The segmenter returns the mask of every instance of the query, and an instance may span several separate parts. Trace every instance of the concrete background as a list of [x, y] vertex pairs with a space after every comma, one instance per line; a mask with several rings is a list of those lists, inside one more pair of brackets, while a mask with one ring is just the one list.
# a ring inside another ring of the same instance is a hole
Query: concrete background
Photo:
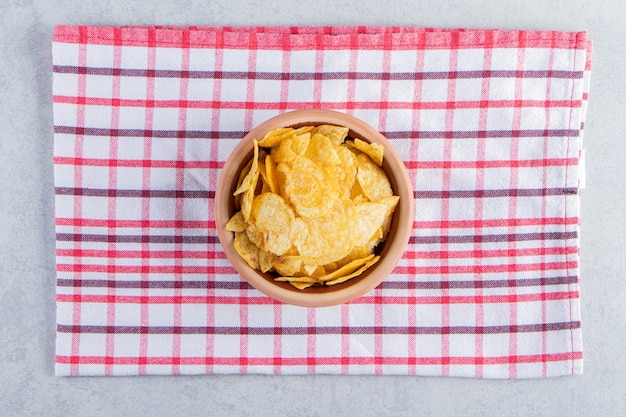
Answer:
[[[626, 341], [626, 271], [624, 142], [626, 90], [626, 3], [620, 0], [443, 1], [307, 0], [122, 1], [106, 0], [0, 0], [0, 416], [213, 415], [383, 416], [388, 415], [611, 416], [626, 415], [626, 362], [622, 355]], [[582, 191], [582, 310], [585, 371], [583, 376], [536, 380], [504, 381], [415, 377], [308, 376], [296, 377], [240, 376], [93, 378], [56, 378], [53, 374], [55, 312], [54, 229], [52, 161], [51, 36], [55, 23], [114, 25], [400, 25], [518, 29], [586, 30], [594, 43], [592, 82], [585, 134], [587, 162], [587, 188]]]

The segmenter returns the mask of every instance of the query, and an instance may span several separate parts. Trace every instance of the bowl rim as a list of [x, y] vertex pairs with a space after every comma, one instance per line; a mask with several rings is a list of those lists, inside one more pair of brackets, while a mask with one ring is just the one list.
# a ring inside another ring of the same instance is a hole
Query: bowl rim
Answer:
[[[404, 162], [389, 141], [373, 127], [362, 120], [348, 114], [332, 110], [314, 108], [288, 111], [270, 118], [256, 126], [241, 139], [227, 159], [219, 174], [214, 201], [214, 209], [215, 225], [221, 246], [229, 261], [240, 276], [256, 289], [275, 300], [293, 305], [305, 307], [322, 307], [343, 304], [359, 297], [374, 289], [390, 274], [404, 253], [408, 244], [412, 229], [414, 206], [413, 192], [410, 179]], [[377, 275], [369, 275], [358, 281], [318, 294], [279, 286], [274, 282], [263, 277], [261, 272], [250, 268], [235, 250], [232, 244], [234, 237], [233, 233], [224, 229], [229, 217], [228, 210], [219, 209], [228, 206], [232, 197], [231, 182], [232, 176], [227, 174], [233, 171], [236, 175], [242, 164], [236, 165], [236, 155], [245, 154], [251, 151], [254, 139], [277, 127], [296, 126], [306, 124], [331, 124], [348, 127], [355, 136], [383, 145], [385, 154], [384, 159], [389, 166], [391, 161], [401, 169], [394, 175], [395, 195], [410, 195], [409, 202], [401, 198], [398, 206], [394, 214], [396, 227], [394, 239], [385, 245], [385, 254], [373, 268], [371, 272], [376, 271]]]

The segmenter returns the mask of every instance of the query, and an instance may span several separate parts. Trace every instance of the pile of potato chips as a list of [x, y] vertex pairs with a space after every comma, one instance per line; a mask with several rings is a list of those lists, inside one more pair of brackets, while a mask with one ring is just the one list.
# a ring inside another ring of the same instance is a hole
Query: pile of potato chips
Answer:
[[382, 168], [384, 146], [348, 137], [348, 128], [330, 125], [274, 129], [259, 141], [254, 140], [254, 156], [241, 172], [234, 195], [237, 211], [227, 223], [226, 229], [235, 233], [234, 247], [251, 268], [276, 274], [276, 281], [287, 281], [300, 290], [315, 285], [334, 285], [359, 275], [380, 259], [375, 253], [376, 246], [385, 239], [389, 231], [394, 210], [400, 197], [394, 196], [386, 173]]

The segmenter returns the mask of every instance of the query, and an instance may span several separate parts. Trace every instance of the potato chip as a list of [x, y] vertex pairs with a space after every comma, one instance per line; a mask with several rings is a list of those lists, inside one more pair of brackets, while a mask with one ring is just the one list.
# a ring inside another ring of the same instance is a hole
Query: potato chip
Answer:
[[325, 165], [337, 165], [341, 164], [341, 161], [329, 138], [320, 134], [314, 134], [310, 139], [305, 155], [307, 157], [316, 164]]
[[355, 138], [353, 142], [354, 147], [369, 156], [372, 160], [377, 166], [382, 167], [382, 165], [384, 154], [384, 147], [377, 143], [369, 143], [359, 139]]
[[[250, 170], [253, 160], [252, 162], [252, 158], [244, 167], [240, 172], [237, 184], [235, 190], [238, 190], [242, 185], [244, 180], [247, 176]], [[237, 194], [233, 193], [234, 197], [235, 204], [238, 208], [241, 204], [241, 193]]]
[[284, 190], [285, 195], [289, 202], [293, 205], [296, 212], [301, 216], [311, 218], [325, 216], [333, 206], [337, 196], [336, 187], [333, 186], [332, 180], [322, 168], [314, 165], [313, 168], [303, 169], [303, 166], [299, 166], [289, 171], [286, 176]]
[[274, 280], [281, 282], [300, 283], [313, 283], [311, 284], [318, 282], [317, 278], [306, 276], [286, 276], [282, 277], [279, 277]]
[[233, 243], [235, 249], [251, 268], [255, 269], [259, 269], [259, 248], [253, 243], [248, 239], [246, 232], [236, 232]]
[[294, 236], [294, 244], [301, 255], [307, 259], [307, 263], [314, 263], [322, 265], [339, 260], [348, 254], [354, 246], [358, 224], [355, 215], [355, 210], [350, 200], [337, 201], [332, 208], [325, 216], [313, 218], [303, 218], [306, 227], [307, 233], [303, 235]]
[[[349, 254], [345, 257], [335, 264], [335, 268], [332, 270], [335, 270], [355, 260], [361, 259], [369, 256], [374, 253], [374, 248], [366, 246], [355, 246]], [[332, 272], [326, 265], [325, 267], [328, 272]]]
[[252, 176], [252, 182], [250, 188], [243, 192], [241, 196], [240, 202], [241, 206], [241, 211], [245, 221], [249, 221], [249, 218], [254, 198], [259, 174], [257, 169]]
[[244, 192], [254, 186], [256, 186], [256, 180], [255, 176], [258, 172], [258, 161], [259, 151], [258, 142], [255, 140], [253, 141], [254, 145], [253, 158], [249, 169], [246, 175], [242, 178], [241, 183], [234, 193], [235, 196]]
[[326, 273], [325, 269], [324, 267], [320, 265], [310, 264], [303, 264], [302, 268], [302, 272], [307, 275], [305, 276], [313, 277], [317, 278], [325, 275]]
[[309, 147], [311, 139], [311, 134], [308, 132], [306, 132], [301, 134], [294, 137], [291, 143], [291, 148], [294, 153], [301, 156], [304, 155]]
[[333, 125], [319, 125], [313, 129], [312, 134], [320, 134], [325, 136], [329, 138], [332, 143], [336, 147], [343, 143], [349, 133], [349, 129], [346, 127], [337, 126]]
[[259, 147], [271, 148], [277, 146], [285, 139], [294, 137], [295, 133], [293, 128], [281, 128], [270, 131], [259, 142]]
[[259, 157], [258, 166], [259, 174], [262, 180], [263, 181], [267, 183], [267, 175], [265, 161], [265, 156], [261, 159], [260, 155]]
[[276, 165], [275, 177], [278, 188], [278, 192], [285, 200], [289, 200], [285, 191], [285, 186], [287, 177], [291, 169], [286, 163], [280, 163]]
[[[341, 265], [339, 265], [339, 262], [332, 262], [325, 265], [324, 266], [326, 273], [329, 273], [334, 271], [338, 269]], [[342, 260], [343, 262], [343, 259]]]
[[271, 186], [270, 186], [267, 174], [267, 169], [264, 161], [268, 155], [263, 156], [259, 155], [259, 179], [256, 186], [255, 195], [264, 194], [262, 193], [271, 192]]
[[355, 242], [355, 246], [365, 246], [371, 239], [381, 237], [382, 233], [381, 226], [384, 222], [388, 207], [384, 204], [373, 202], [363, 202], [365, 203], [356, 204], [355, 207], [357, 218], [358, 229], [357, 238]]
[[349, 129], [341, 126], [321, 125], [316, 127], [282, 128], [271, 131], [259, 141], [254, 140], [254, 157], [241, 171], [234, 196], [237, 211], [226, 224], [226, 229], [235, 233], [234, 245], [237, 252], [251, 267], [274, 275], [277, 281], [288, 282], [300, 290], [316, 285], [335, 285], [346, 281], [362, 273], [380, 258], [375, 253], [376, 246], [386, 238], [399, 197], [393, 195], [388, 178], [382, 168], [383, 146], [356, 139], [346, 140]]
[[371, 201], [377, 201], [383, 198], [388, 197], [393, 195], [390, 183], [385, 171], [374, 163], [369, 156], [362, 154], [357, 156], [358, 169], [356, 178], [365, 196]]
[[351, 190], [350, 197], [355, 204], [362, 202], [369, 201], [369, 200], [365, 195], [358, 181], [355, 181]]
[[303, 135], [301, 134], [312, 132], [315, 128], [315, 126], [306, 125], [295, 129], [294, 132], [296, 136]]
[[248, 224], [245, 220], [241, 211], [236, 212], [229, 220], [225, 226], [226, 230], [234, 232], [242, 232], [246, 230], [248, 226]]
[[357, 167], [358, 167], [355, 155], [344, 146], [340, 146], [335, 149], [341, 164], [330, 167], [332, 171], [332, 175], [336, 178], [341, 196], [351, 196], [351, 190], [353, 189], [356, 179]]
[[260, 183], [261, 186], [260, 189], [257, 187], [257, 194], [270, 193], [272, 192], [271, 189], [270, 185], [266, 182], [265, 178], [262, 178], [262, 180]]
[[292, 247], [291, 224], [295, 216], [291, 207], [279, 195], [271, 193], [264, 193], [255, 198], [252, 205], [249, 221], [249, 225], [246, 232], [250, 240], [263, 250], [278, 255], [282, 255]]
[[[236, 189], [237, 191], [242, 185], [244, 180], [247, 176], [253, 163], [253, 159], [251, 159], [244, 167], [241, 171], [239, 175], [238, 181]], [[237, 194], [236, 190], [233, 195], [237, 195], [241, 193], [243, 190]]]
[[281, 141], [285, 139], [292, 139], [297, 136], [307, 133], [309, 133], [316, 127], [312, 126], [304, 126], [297, 128], [290, 127], [284, 128], [279, 128], [269, 132], [265, 135], [263, 139], [259, 141], [259, 146], [263, 148], [274, 148], [280, 145]]
[[390, 196], [378, 201], [378, 204], [385, 206], [385, 212], [383, 218], [378, 220], [380, 227], [376, 230], [375, 234], [371, 236], [369, 241], [366, 243], [365, 248], [372, 252], [376, 246], [385, 240], [390, 230], [393, 217], [393, 213], [399, 201], [399, 196]]
[[371, 254], [363, 258], [354, 260], [350, 262], [336, 270], [328, 274], [319, 277], [319, 280], [324, 281], [332, 281], [338, 278], [349, 275], [374, 258], [374, 254]]
[[290, 282], [290, 284], [298, 289], [302, 290], [310, 287], [314, 285], [316, 283], [314, 282]]
[[302, 256], [293, 256], [283, 255], [275, 258], [272, 262], [272, 268], [282, 276], [292, 276], [301, 270], [302, 266]]
[[272, 154], [273, 158], [276, 163], [288, 163], [293, 161], [298, 156], [304, 155], [309, 145], [310, 137], [310, 133], [306, 133], [299, 135], [284, 139], [278, 147], [272, 148]]
[[271, 156], [272, 155], [267, 155], [265, 159], [266, 176], [268, 184], [272, 193], [279, 194], [279, 190], [278, 185], [276, 178], [276, 165], [274, 161]]
[[361, 192], [352, 198], [352, 200], [355, 205], [358, 204], [359, 204], [370, 201], [364, 196], [365, 195]]
[[383, 222], [381, 226], [383, 230], [383, 239], [386, 238], [387, 234], [390, 230], [391, 224], [393, 218], [393, 214], [399, 202], [399, 196], [390, 196], [379, 200], [379, 203], [383, 204], [387, 207], [387, 211]]
[[354, 272], [344, 276], [341, 276], [333, 280], [325, 282], [325, 285], [334, 285], [342, 283], [361, 274], [380, 259], [380, 256], [375, 256], [360, 268]]
[[244, 178], [240, 187], [234, 193], [235, 196], [241, 193], [243, 193], [240, 199], [241, 209], [244, 219], [244, 220], [248, 221], [252, 204], [256, 190], [259, 174], [258, 163], [259, 149], [257, 141], [253, 140], [254, 146], [253, 160], [249, 171]]
[[287, 163], [292, 161], [296, 158], [298, 154], [292, 149], [293, 141], [291, 137], [282, 141], [278, 147], [273, 149], [271, 154], [274, 160], [278, 163]]
[[272, 268], [273, 261], [276, 256], [273, 253], [262, 250], [259, 250], [259, 268], [263, 273], [270, 271]]

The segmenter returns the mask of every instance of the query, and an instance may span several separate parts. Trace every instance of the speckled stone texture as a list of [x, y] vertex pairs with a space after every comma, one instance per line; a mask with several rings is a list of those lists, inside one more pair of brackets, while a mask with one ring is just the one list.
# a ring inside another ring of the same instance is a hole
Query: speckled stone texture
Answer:
[[[626, 299], [624, 243], [625, 220], [623, 134], [626, 129], [623, 106], [626, 101], [624, 70], [626, 65], [625, 24], [626, 5], [618, 0], [526, 1], [453, 1], [445, 2], [402, 0], [393, 3], [376, 1], [285, 0], [277, 3], [257, 0], [174, 1], [4, 0], [0, 2], [0, 237], [0, 416], [211, 415], [215, 416], [280, 415], [316, 416], [345, 415], [373, 416], [394, 415], [606, 416], [626, 415], [624, 384], [626, 363], [621, 355], [626, 341]], [[585, 137], [587, 156], [587, 187], [582, 193], [581, 281], [585, 371], [584, 376], [536, 380], [502, 381], [442, 378], [305, 376], [301, 377], [233, 376], [97, 378], [54, 378], [54, 349], [55, 297], [51, 77], [51, 35], [55, 23], [103, 25], [307, 25], [404, 25], [522, 29], [586, 30], [594, 43], [592, 83]]]

